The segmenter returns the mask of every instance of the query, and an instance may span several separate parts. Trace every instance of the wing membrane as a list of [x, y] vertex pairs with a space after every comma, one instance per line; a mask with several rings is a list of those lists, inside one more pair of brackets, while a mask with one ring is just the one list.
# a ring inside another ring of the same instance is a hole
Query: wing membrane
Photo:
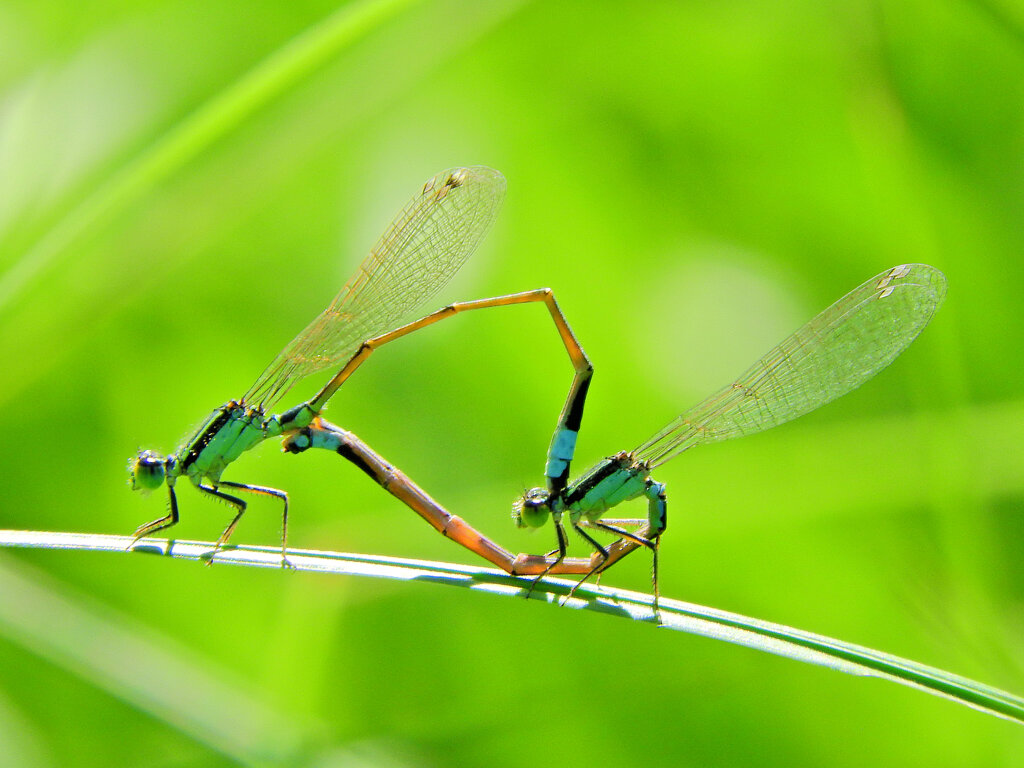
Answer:
[[450, 169], [433, 176], [398, 214], [350, 280], [343, 287], [330, 305], [288, 344], [251, 387], [243, 400], [268, 408], [282, 397], [299, 379], [348, 360], [363, 341], [392, 329], [413, 310], [446, 285], [478, 246], [496, 218], [504, 196], [506, 182], [500, 172], [481, 166]]
[[791, 335], [730, 384], [675, 419], [635, 451], [636, 457], [654, 467], [697, 445], [756, 433], [799, 417], [855, 389], [891, 363], [923, 330], [945, 297], [946, 281], [941, 272], [926, 264], [899, 265], [876, 276], [847, 294]]

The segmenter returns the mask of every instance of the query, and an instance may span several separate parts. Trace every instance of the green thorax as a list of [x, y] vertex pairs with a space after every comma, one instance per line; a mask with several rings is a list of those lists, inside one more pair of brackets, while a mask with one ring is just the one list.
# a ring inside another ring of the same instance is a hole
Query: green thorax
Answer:
[[316, 415], [305, 403], [280, 415], [266, 416], [261, 408], [249, 406], [239, 401], [231, 401], [213, 412], [196, 434], [175, 453], [175, 475], [186, 475], [196, 484], [207, 478], [215, 484], [227, 466], [242, 454], [269, 438], [280, 436], [285, 432], [307, 426]]
[[564, 509], [568, 510], [573, 521], [585, 518], [593, 522], [599, 520], [606, 511], [620, 503], [644, 496], [649, 478], [649, 468], [642, 462], [636, 461], [631, 454], [623, 452], [602, 460], [586, 473], [570, 484], [563, 493], [560, 500]]

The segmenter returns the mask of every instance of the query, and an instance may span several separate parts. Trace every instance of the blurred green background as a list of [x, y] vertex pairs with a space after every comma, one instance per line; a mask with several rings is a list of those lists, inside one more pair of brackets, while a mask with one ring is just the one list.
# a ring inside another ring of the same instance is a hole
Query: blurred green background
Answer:
[[[333, 3], [4, 1], [0, 6], [0, 400], [6, 436], [0, 446], [0, 527], [124, 533], [161, 514], [165, 500], [126, 489], [125, 461], [139, 446], [171, 450], [212, 407], [241, 394], [280, 348], [329, 301], [402, 203], [433, 173], [456, 164], [489, 164], [508, 176], [509, 194], [497, 228], [437, 304], [551, 285], [596, 367], [576, 466], [635, 445], [849, 289], [891, 265], [919, 260], [939, 266], [950, 280], [947, 303], [918, 342], [883, 375], [837, 403], [773, 432], [692, 452], [663, 468], [672, 521], [663, 543], [662, 594], [830, 634], [1023, 692], [1024, 426], [1021, 301], [1024, 290], [1024, 9], [1016, 2], [405, 2], [356, 6], [380, 13], [273, 93], [263, 84], [201, 131], [192, 122], [285, 52], [312, 50], [311, 35], [346, 27]], [[281, 764], [395, 766], [649, 765], [702, 766], [1020, 766], [1024, 749], [1020, 727], [902, 687], [847, 676], [717, 642], [534, 603], [436, 587], [198, 565], [140, 556], [18, 551], [0, 555], [0, 766]], [[512, 497], [541, 480], [545, 449], [572, 371], [542, 309], [520, 307], [459, 318], [380, 351], [333, 400], [328, 417], [356, 432], [449, 508], [517, 552], [548, 550], [552, 532], [518, 533], [508, 520]], [[351, 467], [329, 455], [284, 456], [269, 444], [235, 464], [227, 477], [289, 490], [292, 546], [473, 562]], [[180, 538], [214, 539], [230, 512], [182, 488]], [[280, 521], [276, 504], [256, 501], [234, 541], [273, 544]], [[650, 561], [640, 553], [614, 568], [606, 583], [647, 589]]]

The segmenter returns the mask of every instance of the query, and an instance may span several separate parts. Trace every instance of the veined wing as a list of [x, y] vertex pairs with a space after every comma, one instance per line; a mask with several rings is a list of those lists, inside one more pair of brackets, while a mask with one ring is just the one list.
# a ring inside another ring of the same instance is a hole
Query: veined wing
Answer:
[[877, 275], [831, 305], [763, 357], [736, 380], [678, 417], [634, 451], [636, 457], [654, 467], [701, 443], [721, 441], [762, 431], [799, 417], [855, 389], [891, 363], [918, 336], [941, 304], [947, 287], [944, 275], [933, 267], [922, 264], [900, 265]]
[[300, 379], [348, 360], [363, 341], [392, 329], [413, 310], [447, 284], [480, 243], [495, 220], [505, 194], [505, 178], [497, 171], [480, 165], [443, 171], [425, 183], [421, 191], [400, 211], [355, 273], [327, 308], [281, 351], [246, 394], [244, 401], [269, 408]]

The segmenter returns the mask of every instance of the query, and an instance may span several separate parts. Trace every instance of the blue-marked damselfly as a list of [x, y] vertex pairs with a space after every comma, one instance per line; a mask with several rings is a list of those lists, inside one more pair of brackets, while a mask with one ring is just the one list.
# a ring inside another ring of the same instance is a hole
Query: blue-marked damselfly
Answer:
[[[947, 283], [941, 271], [924, 264], [906, 264], [888, 269], [851, 291], [792, 334], [732, 382], [677, 417], [632, 451], [623, 451], [607, 458], [555, 493], [549, 487], [529, 489], [513, 505], [513, 518], [520, 527], [537, 528], [552, 520], [558, 543], [549, 572], [554, 572], [567, 552], [566, 521], [594, 550], [593, 566], [580, 582], [601, 571], [636, 548], [645, 547], [652, 552], [654, 591], [658, 595], [658, 544], [667, 524], [666, 485], [651, 478], [652, 471], [676, 456], [699, 445], [753, 434], [799, 417], [855, 389], [891, 363], [918, 336], [942, 303]], [[548, 458], [547, 476], [561, 471], [572, 457], [577, 435], [570, 429], [556, 432]], [[644, 518], [609, 519], [606, 514], [621, 502], [645, 498], [649, 510]], [[619, 536], [615, 549], [610, 551], [592, 536], [593, 531]]]

